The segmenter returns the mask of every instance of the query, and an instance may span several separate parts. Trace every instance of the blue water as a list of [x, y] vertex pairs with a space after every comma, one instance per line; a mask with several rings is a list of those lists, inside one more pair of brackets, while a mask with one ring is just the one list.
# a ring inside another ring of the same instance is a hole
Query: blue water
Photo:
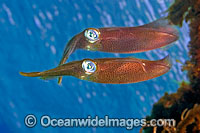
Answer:
[[113, 118], [143, 118], [151, 113], [152, 105], [166, 92], [172, 93], [176, 91], [178, 87], [178, 83], [183, 80], [187, 80], [186, 73], [181, 71], [181, 64], [174, 62], [178, 59], [183, 62], [187, 59], [188, 29], [186, 23], [180, 30], [180, 38], [169, 50], [155, 50], [148, 52], [136, 54], [111, 54], [99, 52], [91, 52], [80, 50], [77, 51], [70, 56], [69, 61], [80, 60], [85, 58], [116, 57], [125, 57], [132, 56], [146, 59], [155, 60], [165, 57], [168, 53], [172, 56], [173, 66], [170, 72], [158, 78], [140, 83], [120, 85], [111, 85], [94, 83], [77, 79], [73, 77], [64, 77], [62, 86], [57, 85], [57, 80], [44, 81], [37, 78], [28, 78], [19, 75], [19, 71], [41, 71], [56, 67], [60, 60], [66, 43], [72, 37], [86, 28], [91, 27], [130, 26], [135, 26], [145, 24], [157, 19], [164, 15], [172, 0], [121, 0], [117, 1], [111, 0], [39, 0], [16, 0], [6, 1], [0, 0], [0, 75], [0, 133], [19, 132], [50, 132], [54, 133], [59, 132], [101, 132], [138, 132], [140, 128], [135, 128], [131, 131], [124, 128], [42, 128], [39, 123], [33, 128], [27, 128], [24, 123], [24, 117], [28, 114], [34, 114], [38, 119], [43, 115], [49, 115], [55, 118], [85, 118], [89, 115], [103, 117], [106, 115]]

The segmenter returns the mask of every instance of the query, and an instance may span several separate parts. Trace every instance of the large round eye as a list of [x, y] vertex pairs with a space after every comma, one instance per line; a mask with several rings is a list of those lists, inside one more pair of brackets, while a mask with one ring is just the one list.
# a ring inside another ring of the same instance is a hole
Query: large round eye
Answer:
[[86, 74], [91, 74], [95, 72], [96, 70], [96, 65], [93, 61], [89, 60], [84, 60], [82, 64], [82, 68], [83, 68]]
[[96, 42], [99, 38], [100, 32], [99, 33], [98, 29], [92, 28], [88, 28], [90, 29], [86, 29], [84, 33], [84, 35], [90, 43], [92, 43]]

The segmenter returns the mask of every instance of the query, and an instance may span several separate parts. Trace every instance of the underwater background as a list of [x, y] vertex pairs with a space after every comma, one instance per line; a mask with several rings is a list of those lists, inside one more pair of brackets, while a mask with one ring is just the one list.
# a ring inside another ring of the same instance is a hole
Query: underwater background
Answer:
[[144, 118], [151, 113], [152, 105], [166, 92], [171, 93], [176, 91], [179, 85], [182, 80], [187, 80], [186, 73], [181, 71], [181, 64], [174, 61], [177, 59], [183, 62], [188, 58], [187, 55], [188, 50], [187, 45], [189, 40], [188, 35], [188, 28], [186, 24], [180, 29], [180, 39], [171, 46], [168, 50], [159, 49], [142, 53], [134, 54], [116, 54], [78, 50], [70, 56], [69, 61], [80, 60], [86, 58], [121, 57], [128, 57], [133, 56], [139, 58], [154, 60], [160, 59], [169, 54], [172, 56], [173, 67], [168, 73], [158, 78], [143, 82], [131, 84], [115, 85], [101, 84], [80, 80], [73, 77], [64, 77], [61, 87], [57, 83], [57, 79], [46, 81], [36, 78], [30, 78], [19, 75], [19, 71], [41, 71], [56, 67], [61, 59], [64, 48], [69, 39], [86, 28], [91, 27], [99, 28], [100, 27], [127, 26], [136, 26], [151, 22], [165, 15], [165, 12], [173, 1], [171, 0], [127, 0], [111, 1], [103, 0], [48, 0], [43, 1], [35, 0], [22, 0], [18, 1], [16, 0], [6, 1], [0, 0], [0, 72], [0, 132], [4, 133], [15, 132], [50, 132], [54, 133], [59, 132], [85, 132], [89, 133], [98, 132], [138, 132], [140, 128], [135, 128], [131, 131], [124, 128], [54, 128], [50, 127], [46, 128], [41, 127], [39, 123], [33, 128], [27, 128], [24, 123], [25, 116], [29, 114], [34, 114], [38, 119], [43, 115], [48, 115], [55, 118], [85, 118], [89, 115], [93, 116], [97, 115], [103, 118], [106, 114], [111, 118]]

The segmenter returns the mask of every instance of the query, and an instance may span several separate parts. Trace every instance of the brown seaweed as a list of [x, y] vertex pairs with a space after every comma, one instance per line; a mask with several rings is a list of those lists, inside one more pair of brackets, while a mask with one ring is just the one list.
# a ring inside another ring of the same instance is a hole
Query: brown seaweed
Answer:
[[[168, 10], [169, 13], [168, 18], [170, 21], [177, 25], [182, 26], [183, 21], [186, 21], [189, 25], [190, 34], [189, 51], [188, 56], [189, 54], [190, 59], [183, 64], [182, 70], [186, 70], [188, 72], [188, 76], [190, 81], [188, 85], [184, 82], [183, 82], [177, 92], [172, 94], [165, 94], [158, 102], [154, 104], [151, 115], [146, 118], [149, 119], [157, 119], [162, 118], [169, 119], [175, 119], [177, 124], [175, 133], [176, 132], [180, 133], [185, 132], [200, 132], [200, 106], [196, 104], [200, 104], [200, 0], [175, 0]], [[172, 131], [167, 131], [165, 127], [157, 127], [157, 132], [174, 132]], [[153, 127], [145, 128], [145, 132], [153, 132]]]

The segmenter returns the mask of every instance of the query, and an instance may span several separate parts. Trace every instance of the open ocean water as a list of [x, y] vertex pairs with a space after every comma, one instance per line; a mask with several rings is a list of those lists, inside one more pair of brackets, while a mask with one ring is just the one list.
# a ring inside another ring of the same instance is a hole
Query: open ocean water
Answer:
[[46, 81], [36, 78], [30, 78], [19, 75], [19, 71], [41, 71], [56, 67], [61, 59], [64, 48], [69, 39], [86, 28], [91, 27], [136, 26], [148, 23], [159, 18], [164, 15], [166, 10], [172, 2], [172, 0], [120, 0], [118, 1], [110, 0], [20, 0], [0, 0], [0, 75], [0, 132], [5, 133], [18, 132], [22, 133], [33, 132], [51, 133], [64, 132], [77, 133], [81, 132], [92, 133], [111, 132], [115, 133], [120, 132], [138, 132], [140, 128], [135, 128], [131, 130], [124, 128], [57, 128], [50, 127], [46, 128], [41, 127], [40, 122], [33, 128], [29, 128], [25, 126], [24, 121], [25, 116], [29, 114], [34, 114], [38, 119], [44, 115], [48, 115], [54, 118], [86, 118], [89, 114], [93, 117], [97, 115], [103, 118], [106, 114], [111, 118], [143, 118], [151, 113], [152, 106], [165, 92], [172, 93], [176, 91], [179, 85], [178, 83], [183, 80], [187, 80], [186, 73], [181, 71], [181, 64], [175, 62], [176, 58], [183, 62], [188, 58], [187, 55], [188, 50], [187, 45], [189, 40], [188, 35], [188, 28], [185, 23], [180, 30], [180, 39], [169, 49], [164, 51], [159, 49], [143, 53], [135, 54], [112, 54], [100, 52], [91, 52], [78, 50], [70, 56], [69, 61], [80, 60], [85, 58], [124, 57], [132, 56], [146, 59], [155, 60], [160, 59], [169, 54], [172, 56], [173, 67], [167, 74], [155, 79], [143, 82], [133, 84], [115, 85], [101, 84], [80, 80], [73, 77], [64, 77], [61, 87], [57, 83], [57, 79]]

